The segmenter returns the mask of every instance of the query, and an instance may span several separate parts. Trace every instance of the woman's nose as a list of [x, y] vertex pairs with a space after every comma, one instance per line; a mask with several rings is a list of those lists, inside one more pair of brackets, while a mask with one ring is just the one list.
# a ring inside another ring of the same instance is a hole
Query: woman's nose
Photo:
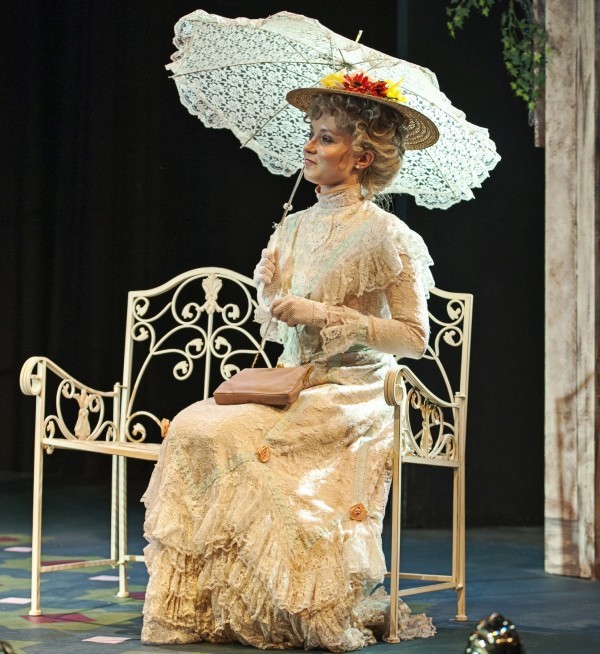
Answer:
[[309, 139], [304, 146], [304, 150], [308, 152], [314, 152], [315, 146], [315, 138], [314, 136], [310, 138]]

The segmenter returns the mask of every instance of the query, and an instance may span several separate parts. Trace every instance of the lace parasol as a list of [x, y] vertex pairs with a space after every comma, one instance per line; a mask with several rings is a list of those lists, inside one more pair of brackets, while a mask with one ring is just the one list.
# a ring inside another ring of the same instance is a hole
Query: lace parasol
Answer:
[[440, 139], [428, 149], [407, 151], [402, 168], [386, 191], [413, 195], [417, 204], [432, 208], [447, 208], [460, 201], [473, 198], [472, 188], [480, 187], [500, 158], [487, 130], [467, 122], [464, 113], [455, 107], [439, 89], [435, 75], [425, 68], [384, 54], [336, 34], [313, 19], [289, 12], [281, 12], [264, 19], [226, 18], [199, 10], [180, 19], [174, 28], [176, 51], [167, 67], [172, 73], [183, 105], [209, 127], [230, 129], [244, 146], [254, 150], [268, 170], [275, 174], [291, 175], [302, 167], [302, 150], [308, 131], [302, 112], [285, 102], [286, 93], [294, 88], [316, 86], [323, 77], [342, 68], [365, 70], [380, 79], [398, 81], [409, 106], [429, 117], [439, 129]]

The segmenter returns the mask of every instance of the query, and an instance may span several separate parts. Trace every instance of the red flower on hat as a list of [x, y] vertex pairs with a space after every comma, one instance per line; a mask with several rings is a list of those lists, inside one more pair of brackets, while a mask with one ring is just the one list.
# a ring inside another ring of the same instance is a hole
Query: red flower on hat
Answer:
[[388, 89], [388, 85], [385, 81], [379, 80], [371, 80], [364, 72], [358, 72], [354, 74], [344, 74], [344, 89], [357, 93], [358, 93], [380, 97], [386, 97], [386, 92]]

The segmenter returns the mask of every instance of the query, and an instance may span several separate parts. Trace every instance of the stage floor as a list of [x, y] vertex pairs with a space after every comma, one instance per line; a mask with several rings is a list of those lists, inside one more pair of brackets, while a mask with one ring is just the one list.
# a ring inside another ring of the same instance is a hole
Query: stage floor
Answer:
[[[434, 639], [409, 641], [394, 645], [382, 643], [367, 649], [374, 654], [398, 653], [403, 654], [462, 654], [475, 623], [496, 610], [514, 622], [528, 654], [598, 654], [600, 650], [600, 582], [545, 575], [543, 571], [543, 536], [541, 528], [498, 527], [468, 530], [467, 542], [467, 601], [468, 623], [455, 623], [455, 595], [450, 591], [415, 596], [409, 603], [414, 613], [424, 611], [432, 617], [438, 632]], [[116, 597], [115, 571], [108, 568], [86, 568], [42, 575], [42, 604], [44, 615], [37, 618], [28, 617], [29, 598], [31, 494], [30, 483], [22, 478], [0, 477], [0, 639], [9, 641], [17, 653], [38, 654], [65, 652], [72, 654], [103, 652], [118, 654], [177, 652], [209, 652], [213, 654], [249, 652], [249, 648], [239, 645], [143, 646], [140, 641], [141, 613], [147, 577], [143, 563], [132, 564], [129, 570], [131, 597], [123, 600]], [[48, 562], [109, 557], [109, 502], [107, 486], [65, 486], [63, 482], [48, 480], [44, 498], [44, 529], [43, 560]], [[401, 559], [407, 570], [446, 573], [449, 567], [448, 531], [440, 530], [411, 530], [405, 532]], [[130, 549], [140, 553], [144, 543], [141, 534], [142, 510], [133, 494], [130, 511]]]

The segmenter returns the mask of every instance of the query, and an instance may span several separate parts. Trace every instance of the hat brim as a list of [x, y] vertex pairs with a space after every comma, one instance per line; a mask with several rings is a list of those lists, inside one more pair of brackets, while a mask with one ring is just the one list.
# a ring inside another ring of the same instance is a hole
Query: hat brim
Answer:
[[287, 93], [286, 98], [289, 103], [305, 112], [307, 112], [313, 98], [317, 96], [326, 94], [331, 95], [335, 94], [351, 96], [383, 104], [398, 112], [407, 119], [407, 135], [405, 145], [406, 150], [418, 150], [428, 148], [439, 140], [439, 132], [435, 124], [422, 113], [404, 104], [384, 98], [333, 88], [312, 87], [295, 89]]

